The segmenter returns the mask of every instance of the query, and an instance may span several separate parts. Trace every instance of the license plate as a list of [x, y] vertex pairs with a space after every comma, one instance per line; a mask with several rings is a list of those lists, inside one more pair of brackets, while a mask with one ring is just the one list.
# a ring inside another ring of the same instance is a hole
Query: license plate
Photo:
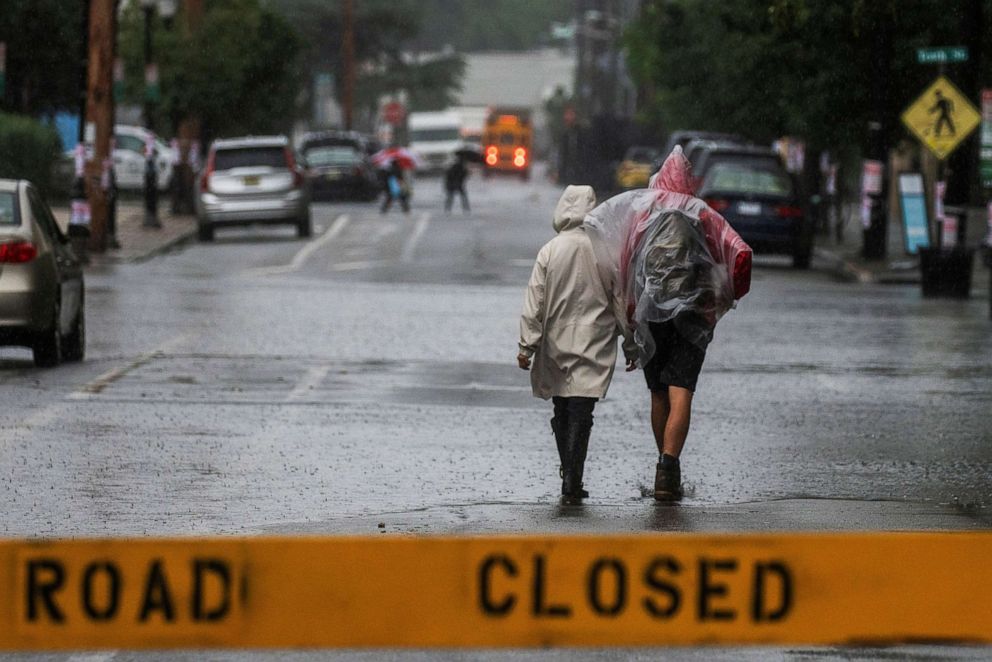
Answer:
[[761, 211], [761, 204], [752, 202], [740, 202], [737, 209], [739, 214], [744, 215], [749, 215], [751, 216], [760, 215]]
[[330, 172], [325, 175], [326, 180], [335, 180], [339, 179], [342, 175], [341, 173], [337, 172]]
[[258, 186], [260, 182], [260, 178], [257, 176], [247, 176], [242, 179], [245, 186]]

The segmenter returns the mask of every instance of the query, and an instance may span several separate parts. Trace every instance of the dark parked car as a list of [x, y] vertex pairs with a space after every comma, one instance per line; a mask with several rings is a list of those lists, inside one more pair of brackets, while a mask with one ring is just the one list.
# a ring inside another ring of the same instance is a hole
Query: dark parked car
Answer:
[[795, 180], [784, 168], [778, 155], [770, 149], [755, 147], [722, 147], [706, 151], [699, 160], [700, 185], [697, 194], [724, 217], [756, 252], [791, 254], [794, 268], [808, 268], [811, 259], [813, 234], [803, 206]]
[[691, 141], [698, 140], [706, 140], [718, 142], [743, 143], [744, 138], [736, 134], [707, 131], [693, 130], [684, 130], [671, 133], [664, 149], [657, 159], [655, 163], [654, 171], [657, 171], [676, 145], [682, 146], [684, 151]]
[[349, 132], [324, 132], [305, 136], [299, 147], [313, 199], [323, 200], [342, 199], [358, 199], [370, 201], [378, 197], [381, 187], [376, 170], [369, 160], [370, 151], [374, 146], [361, 135]]
[[83, 276], [80, 263], [71, 249], [67, 238], [58, 226], [48, 206], [30, 183], [23, 180], [0, 180], [0, 344], [31, 347], [36, 365], [46, 367], [55, 366], [63, 360], [78, 361], [85, 357], [85, 320]]

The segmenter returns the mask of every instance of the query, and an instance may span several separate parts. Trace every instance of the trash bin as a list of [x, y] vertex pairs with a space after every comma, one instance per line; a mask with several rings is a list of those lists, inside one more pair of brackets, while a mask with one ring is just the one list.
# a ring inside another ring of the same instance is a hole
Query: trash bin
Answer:
[[921, 248], [919, 250], [922, 292], [924, 296], [937, 297], [968, 298], [970, 294], [972, 267], [975, 249], [956, 247], [951, 249]]

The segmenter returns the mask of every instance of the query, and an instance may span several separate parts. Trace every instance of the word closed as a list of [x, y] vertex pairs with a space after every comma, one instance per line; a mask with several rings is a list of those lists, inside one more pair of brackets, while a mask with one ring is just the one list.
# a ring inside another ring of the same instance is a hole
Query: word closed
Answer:
[[788, 618], [794, 601], [794, 578], [787, 564], [778, 560], [743, 562], [733, 557], [702, 556], [687, 560], [671, 555], [656, 555], [641, 563], [615, 556], [596, 557], [564, 577], [555, 573], [548, 555], [539, 553], [518, 559], [509, 554], [494, 553], [485, 557], [478, 566], [477, 579], [478, 608], [488, 617], [498, 618], [523, 614], [535, 619], [565, 619], [585, 614], [604, 619], [615, 619], [635, 610], [660, 621], [689, 618], [701, 623], [747, 621], [754, 623], [776, 623]]

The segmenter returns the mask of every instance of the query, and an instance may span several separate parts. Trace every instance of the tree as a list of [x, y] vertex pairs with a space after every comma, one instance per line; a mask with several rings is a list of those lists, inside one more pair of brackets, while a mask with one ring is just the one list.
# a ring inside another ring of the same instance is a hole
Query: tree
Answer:
[[[301, 85], [298, 66], [300, 47], [299, 36], [281, 15], [261, 5], [259, 0], [214, 0], [208, 4], [197, 30], [187, 33], [179, 28], [167, 29], [160, 19], [154, 27], [154, 53], [160, 72], [161, 101], [157, 114], [174, 127], [185, 116], [199, 117], [205, 137], [289, 131], [295, 115], [295, 102]], [[125, 97], [133, 104], [144, 100], [143, 55], [144, 28], [141, 8], [131, 2], [124, 11], [120, 23], [119, 48], [126, 69]]]
[[79, 105], [80, 81], [80, 65], [78, 57], [83, 29], [83, 12], [81, 3], [61, 0], [4, 0], [0, 16], [0, 41], [7, 44], [6, 80], [5, 93], [0, 100], [0, 109], [36, 116], [64, 109], [77, 109]]
[[[460, 86], [465, 64], [460, 56], [451, 53], [419, 58], [411, 53], [424, 19], [424, 6], [417, 0], [363, 0], [355, 3], [355, 57], [358, 67], [355, 104], [358, 123], [370, 129], [382, 96], [407, 91], [410, 110], [426, 110], [442, 108], [451, 105]], [[300, 34], [305, 47], [302, 68], [303, 75], [311, 79], [319, 72], [342, 72], [341, 50], [342, 26], [339, 3], [330, 3], [323, 0], [276, 0], [275, 4]]]
[[[963, 17], [960, 7], [936, 0], [896, 3], [892, 0], [850, 0], [841, 3], [806, 0], [725, 0], [717, 4], [692, 0], [657, 0], [648, 3], [627, 37], [632, 74], [652, 93], [645, 106], [644, 119], [668, 131], [681, 128], [692, 128], [734, 131], [763, 142], [785, 134], [803, 136], [813, 148], [843, 149], [864, 144], [867, 123], [875, 113], [873, 98], [877, 92], [870, 72], [877, 57], [885, 57], [881, 105], [890, 144], [904, 135], [897, 119], [902, 110], [937, 72], [915, 63], [916, 47], [957, 43]], [[891, 35], [891, 49], [886, 58], [877, 48], [881, 29]]]

